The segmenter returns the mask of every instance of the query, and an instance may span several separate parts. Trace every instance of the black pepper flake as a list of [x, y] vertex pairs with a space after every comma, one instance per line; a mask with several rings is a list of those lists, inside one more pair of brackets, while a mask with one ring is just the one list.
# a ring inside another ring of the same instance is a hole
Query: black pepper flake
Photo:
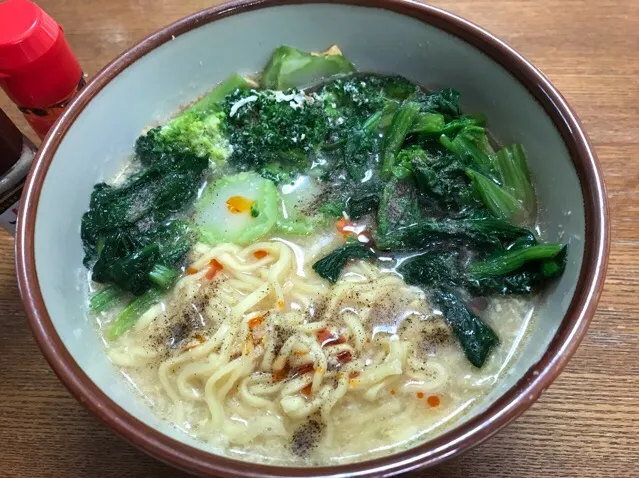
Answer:
[[290, 445], [292, 453], [303, 458], [308, 457], [313, 450], [318, 446], [324, 426], [322, 423], [314, 419], [310, 419], [295, 430], [292, 436], [291, 444]]

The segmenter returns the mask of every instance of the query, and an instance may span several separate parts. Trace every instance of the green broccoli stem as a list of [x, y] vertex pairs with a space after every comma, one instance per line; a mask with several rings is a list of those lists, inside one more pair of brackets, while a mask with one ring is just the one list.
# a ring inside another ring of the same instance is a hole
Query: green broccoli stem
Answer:
[[382, 179], [387, 179], [391, 177], [396, 155], [400, 150], [420, 110], [420, 104], [413, 102], [406, 102], [396, 111], [385, 138], [383, 153], [381, 173]]
[[520, 144], [515, 144], [503, 148], [496, 154], [495, 165], [500, 177], [502, 183], [505, 188], [509, 190], [510, 194], [521, 202], [531, 218], [535, 215], [536, 203], [535, 194], [527, 164], [525, 152]]
[[[500, 276], [508, 274], [519, 269], [527, 263], [531, 261], [542, 261], [552, 259], [562, 252], [565, 245], [553, 243], [536, 245], [516, 250], [510, 250], [498, 255], [482, 261], [472, 263], [469, 267], [469, 272], [471, 276], [475, 278], [489, 276]], [[552, 270], [547, 271], [552, 275]], [[545, 266], [548, 267], [556, 267], [554, 266]]]
[[115, 287], [109, 286], [92, 295], [89, 301], [89, 307], [93, 312], [98, 313], [105, 311], [111, 308], [117, 301], [121, 295], [121, 291]]
[[150, 289], [142, 295], [131, 301], [122, 311], [117, 317], [108, 330], [108, 338], [113, 341], [122, 335], [133, 326], [138, 319], [149, 309], [154, 305], [161, 301], [162, 297], [162, 292], [156, 289]]
[[149, 279], [157, 286], [161, 289], [166, 290], [170, 288], [176, 280], [178, 276], [178, 272], [171, 268], [161, 264], [155, 264], [151, 270], [148, 275]]
[[235, 72], [228, 78], [219, 84], [208, 94], [193, 105], [188, 111], [209, 111], [212, 107], [220, 105], [224, 101], [226, 96], [234, 92], [239, 89], [241, 90], [250, 88], [250, 84], [245, 78]]
[[521, 203], [507, 192], [504, 188], [501, 187], [488, 177], [480, 173], [469, 168], [465, 168], [465, 172], [472, 181], [476, 192], [490, 212], [496, 217], [507, 221], [513, 224], [520, 224], [526, 221], [526, 213]]

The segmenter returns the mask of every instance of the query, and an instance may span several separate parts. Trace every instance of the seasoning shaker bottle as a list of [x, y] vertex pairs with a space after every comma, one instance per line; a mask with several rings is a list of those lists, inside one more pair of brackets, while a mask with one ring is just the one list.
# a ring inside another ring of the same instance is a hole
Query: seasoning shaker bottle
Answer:
[[29, 0], [6, 0], [0, 3], [0, 86], [21, 111], [38, 136], [42, 139], [60, 115], [71, 99], [85, 83], [83, 72], [77, 59], [66, 40], [62, 27], [37, 5]]
[[0, 225], [11, 234], [15, 235], [19, 202], [24, 183], [35, 155], [36, 149], [32, 142], [20, 132], [2, 110], [0, 110]]

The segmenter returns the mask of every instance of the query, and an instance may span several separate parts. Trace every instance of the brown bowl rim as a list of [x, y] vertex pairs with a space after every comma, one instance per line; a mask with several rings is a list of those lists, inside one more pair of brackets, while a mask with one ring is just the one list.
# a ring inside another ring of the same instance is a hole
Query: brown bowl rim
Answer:
[[[181, 469], [201, 476], [246, 477], [339, 477], [389, 476], [438, 464], [484, 441], [526, 410], [561, 372], [579, 345], [594, 314], [605, 276], [609, 246], [609, 217], [604, 181], [594, 150], [576, 115], [558, 91], [538, 69], [502, 41], [478, 26], [442, 9], [408, 0], [241, 0], [212, 7], [183, 18], [149, 36], [122, 54], [96, 74], [66, 111], [45, 139], [37, 155], [23, 192], [16, 243], [16, 266], [19, 286], [32, 332], [51, 367], [76, 398], [125, 439], [154, 457]], [[586, 241], [582, 266], [574, 296], [559, 329], [541, 359], [526, 372], [522, 379], [483, 412], [459, 426], [432, 440], [399, 453], [368, 461], [336, 466], [307, 468], [274, 466], [249, 463], [209, 453], [179, 442], [148, 426], [118, 406], [91, 381], [66, 350], [47, 312], [36, 273], [34, 239], [37, 205], [46, 174], [61, 141], [80, 113], [96, 94], [122, 71], [147, 53], [175, 37], [208, 23], [233, 15], [273, 6], [311, 3], [346, 4], [385, 9], [409, 16], [448, 32], [474, 46], [501, 65], [529, 90], [550, 117], [566, 143], [581, 183], [586, 217]]]

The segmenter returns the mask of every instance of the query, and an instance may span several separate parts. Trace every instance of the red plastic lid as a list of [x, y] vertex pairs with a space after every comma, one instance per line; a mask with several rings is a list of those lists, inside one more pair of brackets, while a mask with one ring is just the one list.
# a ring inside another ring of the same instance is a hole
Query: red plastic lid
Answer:
[[27, 0], [7, 0], [0, 3], [0, 76], [9, 75], [43, 56], [53, 47], [61, 32], [61, 27], [45, 12], [36, 4]]

